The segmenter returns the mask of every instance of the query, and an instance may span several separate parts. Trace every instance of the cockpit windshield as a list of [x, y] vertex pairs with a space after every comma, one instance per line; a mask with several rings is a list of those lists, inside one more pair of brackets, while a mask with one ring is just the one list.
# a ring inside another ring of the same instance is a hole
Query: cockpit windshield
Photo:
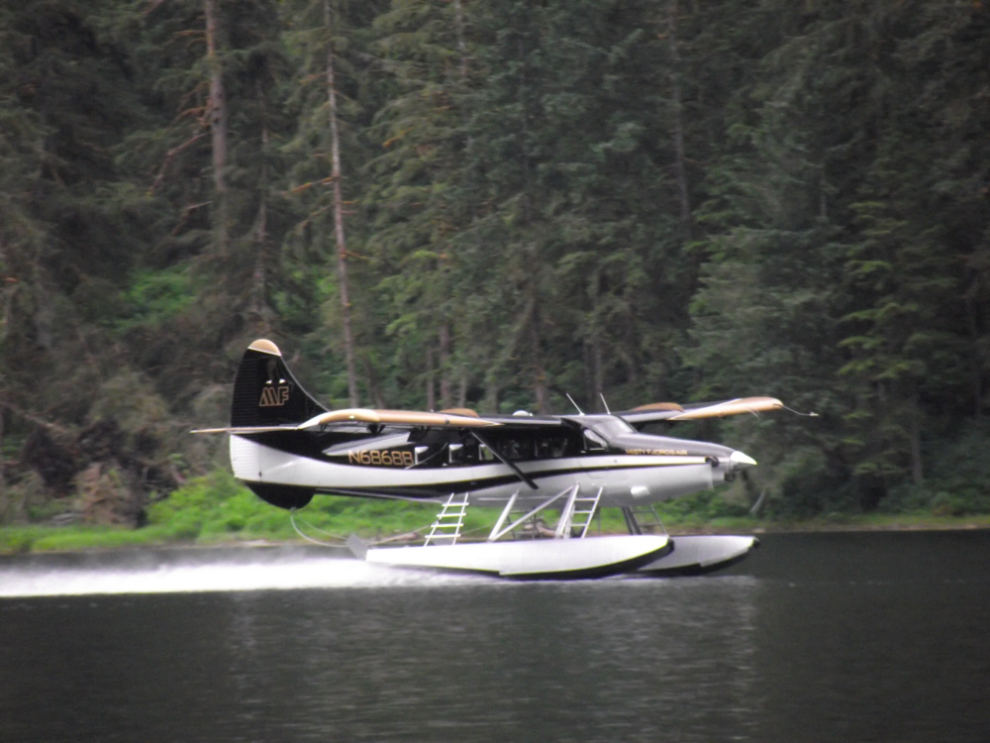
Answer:
[[590, 421], [587, 426], [607, 440], [611, 441], [624, 434], [635, 432], [635, 429], [628, 423], [622, 419], [617, 417], [613, 417]]

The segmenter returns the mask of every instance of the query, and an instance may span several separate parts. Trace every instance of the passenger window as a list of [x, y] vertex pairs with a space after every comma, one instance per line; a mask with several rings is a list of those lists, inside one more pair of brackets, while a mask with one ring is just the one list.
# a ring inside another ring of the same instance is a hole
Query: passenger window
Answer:
[[509, 439], [502, 442], [498, 447], [502, 455], [507, 459], [511, 461], [517, 461], [523, 458], [523, 452], [519, 441], [513, 439]]

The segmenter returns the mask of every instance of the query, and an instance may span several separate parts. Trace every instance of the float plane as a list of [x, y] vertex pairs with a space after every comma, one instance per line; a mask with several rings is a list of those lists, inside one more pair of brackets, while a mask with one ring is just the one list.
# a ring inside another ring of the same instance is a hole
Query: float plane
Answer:
[[[659, 403], [608, 414], [532, 415], [525, 412], [485, 416], [464, 408], [428, 412], [363, 409], [328, 410], [305, 391], [287, 367], [277, 345], [263, 338], [248, 346], [235, 378], [230, 426], [197, 433], [228, 433], [233, 473], [267, 503], [286, 509], [303, 508], [317, 495], [354, 496], [436, 502], [441, 508], [422, 545], [373, 547], [352, 536], [347, 543], [355, 555], [370, 562], [400, 566], [470, 571], [522, 579], [599, 577], [614, 574], [663, 575], [706, 572], [742, 559], [759, 542], [748, 536], [674, 536], [651, 533], [638, 518], [655, 503], [709, 489], [757, 463], [749, 455], [718, 444], [644, 433], [646, 425], [783, 409], [777, 398], [754, 397], [694, 405]], [[469, 542], [461, 533], [465, 513], [470, 506], [497, 506], [503, 509], [486, 540]], [[592, 535], [591, 525], [600, 508], [621, 507], [629, 535]], [[559, 513], [555, 528], [534, 528], [539, 514], [548, 509]]]

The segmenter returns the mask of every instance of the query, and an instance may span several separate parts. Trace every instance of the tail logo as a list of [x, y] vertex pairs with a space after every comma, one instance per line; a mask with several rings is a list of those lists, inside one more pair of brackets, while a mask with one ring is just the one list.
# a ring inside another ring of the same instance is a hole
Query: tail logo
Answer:
[[260, 407], [283, 407], [288, 400], [290, 392], [290, 387], [286, 385], [276, 387], [272, 386], [265, 386], [262, 390], [261, 396], [258, 405]]

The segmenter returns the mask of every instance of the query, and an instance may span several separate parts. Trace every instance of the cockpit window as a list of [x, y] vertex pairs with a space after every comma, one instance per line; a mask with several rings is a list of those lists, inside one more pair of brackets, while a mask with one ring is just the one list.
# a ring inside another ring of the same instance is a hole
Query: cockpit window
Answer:
[[615, 417], [593, 421], [589, 423], [589, 427], [609, 441], [623, 434], [635, 432], [634, 428], [621, 418]]
[[605, 451], [608, 447], [607, 442], [598, 434], [594, 431], [587, 428], [584, 432], [585, 446], [588, 451]]

